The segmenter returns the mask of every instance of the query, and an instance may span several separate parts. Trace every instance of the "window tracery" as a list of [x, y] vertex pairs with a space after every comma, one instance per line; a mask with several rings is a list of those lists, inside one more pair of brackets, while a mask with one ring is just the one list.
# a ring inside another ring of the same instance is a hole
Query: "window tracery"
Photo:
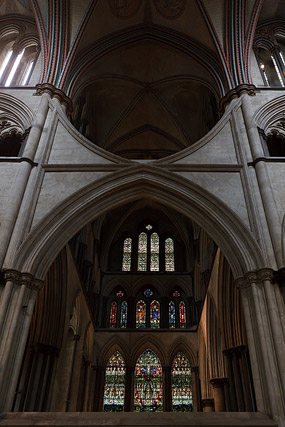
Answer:
[[139, 356], [135, 368], [134, 400], [134, 407], [136, 412], [144, 412], [148, 411], [155, 412], [161, 412], [163, 408], [162, 366], [158, 357], [152, 350], [148, 349]]
[[171, 372], [172, 381], [172, 407], [174, 412], [187, 412], [192, 411], [193, 407], [192, 400], [192, 380], [190, 364], [185, 354], [180, 351], [176, 356], [173, 361]]
[[105, 377], [104, 397], [103, 410], [106, 412], [122, 412], [124, 409], [125, 387], [125, 378], [126, 368], [124, 360], [122, 356], [119, 351], [115, 351], [112, 355], [109, 360], [106, 368]]

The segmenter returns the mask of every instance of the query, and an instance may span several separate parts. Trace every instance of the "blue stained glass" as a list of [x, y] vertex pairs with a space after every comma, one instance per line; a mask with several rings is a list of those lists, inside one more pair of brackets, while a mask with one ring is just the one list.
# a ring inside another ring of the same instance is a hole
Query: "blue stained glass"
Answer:
[[144, 291], [144, 295], [147, 297], [149, 297], [153, 295], [153, 292], [149, 289], [148, 289]]
[[139, 356], [135, 369], [134, 401], [135, 410], [136, 412], [155, 411], [161, 412], [163, 407], [162, 404], [162, 367], [158, 357], [152, 350], [148, 349]]
[[146, 305], [144, 301], [141, 300], [137, 302], [136, 309], [136, 328], [145, 328], [146, 326]]
[[121, 305], [121, 310], [120, 327], [122, 328], [126, 328], [127, 326], [127, 302], [125, 301], [123, 301]]
[[169, 306], [169, 327], [171, 328], [175, 328], [175, 303], [172, 301], [170, 301]]
[[158, 301], [154, 300], [151, 304], [150, 323], [151, 328], [159, 328], [160, 326], [160, 305]]

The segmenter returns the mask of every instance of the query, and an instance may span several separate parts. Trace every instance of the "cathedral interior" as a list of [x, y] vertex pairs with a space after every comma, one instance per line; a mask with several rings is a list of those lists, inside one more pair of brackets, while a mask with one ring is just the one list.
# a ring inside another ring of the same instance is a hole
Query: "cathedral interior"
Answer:
[[82, 425], [285, 426], [285, 1], [279, 0], [0, 0], [0, 425]]

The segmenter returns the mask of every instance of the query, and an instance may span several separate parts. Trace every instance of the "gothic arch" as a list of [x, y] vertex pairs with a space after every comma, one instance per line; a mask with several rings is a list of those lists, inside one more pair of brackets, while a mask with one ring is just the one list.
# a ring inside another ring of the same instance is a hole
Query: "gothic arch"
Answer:
[[266, 136], [274, 134], [280, 135], [285, 137], [285, 116], [284, 112], [285, 106], [285, 96], [283, 95], [267, 103], [258, 110], [255, 114], [253, 120], [256, 124], [259, 127], [263, 130]]
[[161, 342], [157, 337], [149, 335], [145, 335], [142, 339], [137, 340], [137, 344], [133, 347], [133, 352], [131, 358], [131, 366], [135, 366], [139, 357], [142, 353], [148, 349], [152, 350], [158, 357], [161, 363], [162, 367], [166, 367], [166, 359], [164, 354], [159, 350], [164, 347], [163, 346]]
[[192, 367], [197, 365], [197, 358], [196, 358], [192, 349], [184, 343], [183, 344], [179, 338], [174, 344], [170, 350], [169, 353], [169, 358], [168, 363], [169, 361], [169, 366], [172, 366], [173, 361], [177, 353], [181, 352], [185, 354], [188, 359], [191, 366]]
[[163, 171], [153, 166], [136, 165], [108, 176], [89, 185], [80, 191], [69, 197], [52, 211], [41, 221], [24, 241], [16, 253], [13, 265], [5, 267], [29, 272], [39, 278], [44, 278], [49, 267], [54, 257], [82, 227], [104, 213], [118, 206], [140, 198], [149, 198], [171, 207], [175, 206], [178, 212], [192, 219], [208, 233], [226, 255], [235, 278], [243, 276], [245, 272], [262, 268], [265, 264], [260, 248], [238, 216], [222, 202], [203, 188], [194, 183], [172, 173]]

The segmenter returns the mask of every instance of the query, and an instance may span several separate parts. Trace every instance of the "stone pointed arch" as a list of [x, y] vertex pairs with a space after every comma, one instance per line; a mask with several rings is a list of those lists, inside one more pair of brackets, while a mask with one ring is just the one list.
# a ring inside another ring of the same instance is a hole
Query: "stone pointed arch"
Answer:
[[105, 177], [87, 186], [80, 191], [69, 197], [43, 218], [22, 243], [15, 255], [13, 266], [5, 266], [28, 272], [39, 278], [44, 278], [49, 267], [55, 256], [81, 228], [94, 219], [112, 209], [129, 202], [143, 198], [148, 198], [175, 209], [180, 213], [192, 219], [206, 231], [218, 245], [226, 256], [231, 267], [235, 278], [243, 276], [245, 272], [262, 268], [265, 264], [260, 248], [248, 229], [237, 215], [225, 204], [199, 185], [168, 171], [164, 171], [154, 166], [148, 165], [136, 165]]

